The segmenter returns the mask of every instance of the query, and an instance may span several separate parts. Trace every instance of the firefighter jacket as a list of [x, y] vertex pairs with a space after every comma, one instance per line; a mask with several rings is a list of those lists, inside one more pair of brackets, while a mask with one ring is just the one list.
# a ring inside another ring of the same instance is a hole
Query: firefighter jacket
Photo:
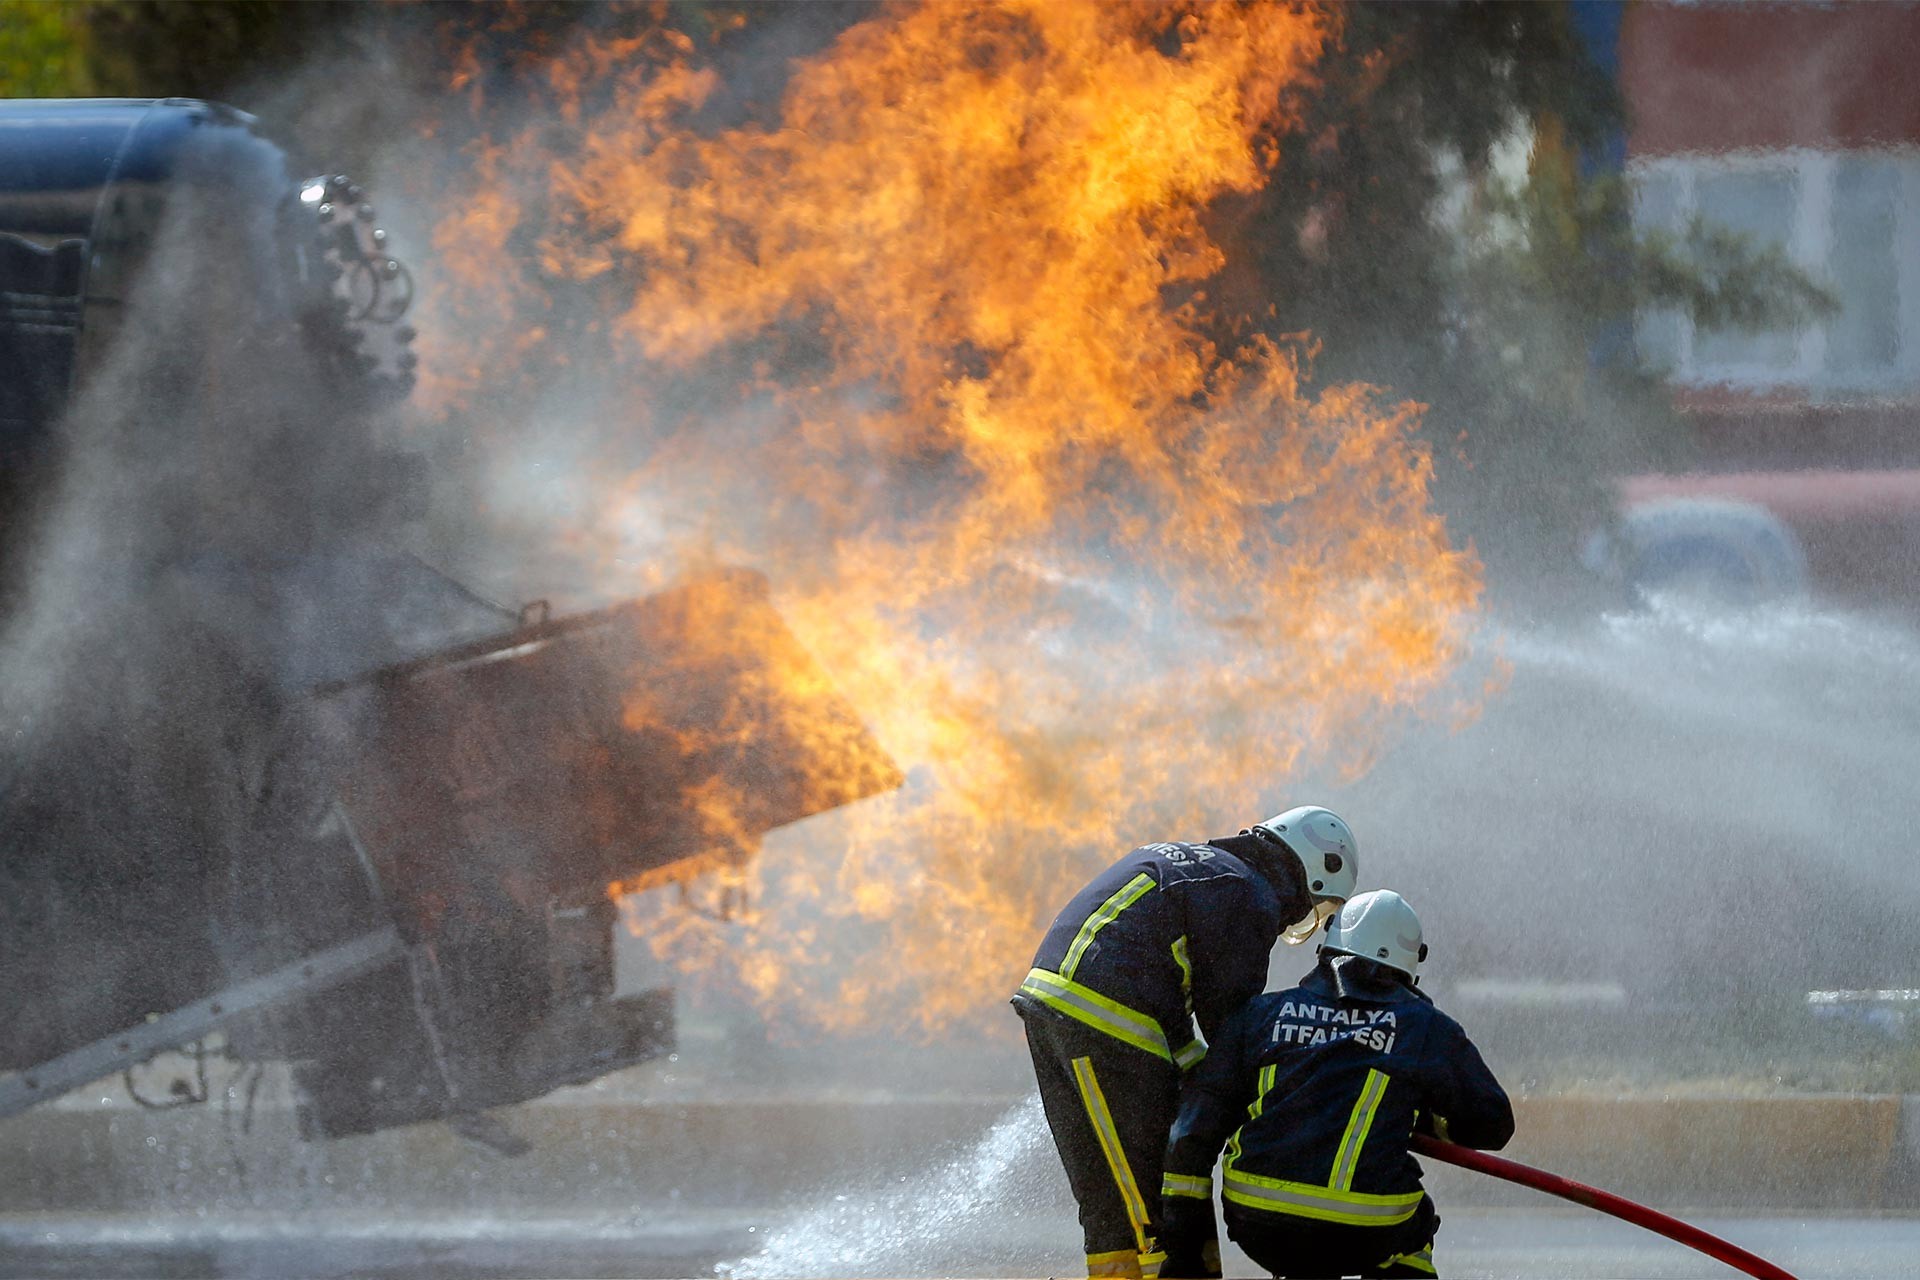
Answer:
[[1300, 859], [1284, 847], [1246, 834], [1204, 843], [1156, 843], [1139, 848], [1092, 880], [1062, 910], [1043, 939], [1014, 1001], [1017, 1006], [1041, 1005], [1184, 1069], [1206, 1052], [1193, 1027], [1210, 1041], [1236, 1009], [1264, 989], [1270, 951], [1283, 928], [1312, 910]]
[[1509, 1099], [1459, 1025], [1391, 971], [1358, 956], [1327, 957], [1295, 988], [1259, 996], [1228, 1021], [1200, 1067], [1183, 1081], [1181, 1105], [1171, 1134], [1162, 1182], [1168, 1246], [1214, 1237], [1211, 1170], [1225, 1143], [1222, 1192], [1228, 1216], [1275, 1215], [1360, 1226], [1396, 1226], [1414, 1215], [1422, 1198], [1421, 1169], [1407, 1148], [1415, 1128], [1469, 1147], [1498, 1150], [1510, 1139], [1515, 1124]]

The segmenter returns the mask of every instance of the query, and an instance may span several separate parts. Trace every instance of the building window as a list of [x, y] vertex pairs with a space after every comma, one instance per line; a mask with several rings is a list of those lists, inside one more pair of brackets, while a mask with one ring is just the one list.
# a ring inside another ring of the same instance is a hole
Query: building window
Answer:
[[1897, 228], [1899, 213], [1899, 172], [1890, 160], [1874, 157], [1845, 157], [1836, 165], [1831, 216], [1830, 285], [1843, 307], [1827, 328], [1827, 368], [1838, 380], [1878, 381], [1896, 370], [1900, 356], [1899, 271]]
[[[1700, 172], [1695, 179], [1695, 210], [1704, 221], [1747, 236], [1757, 249], [1773, 248], [1790, 255], [1799, 205], [1799, 184], [1790, 170]], [[1720, 328], [1697, 331], [1694, 338], [1693, 363], [1701, 374], [1721, 370], [1731, 373], [1790, 372], [1798, 362], [1798, 338], [1792, 331]]]
[[1836, 316], [1806, 330], [1751, 331], [1698, 328], [1679, 310], [1646, 310], [1637, 317], [1636, 338], [1643, 365], [1683, 384], [1718, 384], [1754, 389], [1794, 387], [1814, 398], [1914, 394], [1920, 386], [1920, 229], [1912, 206], [1920, 190], [1920, 150], [1901, 148], [1875, 152], [1788, 151], [1713, 157], [1675, 156], [1636, 160], [1635, 226], [1642, 232], [1681, 238], [1696, 218], [1748, 236], [1756, 245], [1776, 247], [1834, 294], [1841, 306]]
[[[1685, 233], [1687, 220], [1682, 207], [1682, 185], [1680, 175], [1671, 171], [1658, 170], [1644, 174], [1635, 186], [1634, 221], [1642, 233], [1660, 234], [1676, 242]], [[1677, 371], [1684, 366], [1685, 317], [1675, 308], [1649, 309], [1642, 310], [1636, 319], [1635, 340], [1640, 359], [1646, 367], [1665, 373]]]

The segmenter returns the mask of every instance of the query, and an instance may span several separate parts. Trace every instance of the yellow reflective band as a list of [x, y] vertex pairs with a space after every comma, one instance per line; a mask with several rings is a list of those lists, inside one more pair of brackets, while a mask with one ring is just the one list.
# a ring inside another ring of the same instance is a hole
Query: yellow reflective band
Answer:
[[1389, 1258], [1377, 1268], [1382, 1270], [1394, 1266], [1405, 1266], [1414, 1270], [1437, 1276], [1437, 1271], [1432, 1261], [1432, 1243], [1418, 1251], [1397, 1255]]
[[1155, 882], [1151, 876], [1143, 872], [1135, 876], [1124, 886], [1108, 898], [1082, 925], [1061, 966], [1060, 975], [1071, 980], [1081, 959], [1097, 933], [1129, 906], [1154, 887]]
[[[1193, 1009], [1192, 992], [1192, 972], [1187, 935], [1182, 934], [1171, 946], [1172, 956], [1181, 970], [1183, 1003], [1190, 1030]], [[1174, 1053], [1173, 1060], [1182, 1071], [1189, 1070], [1204, 1058], [1207, 1047], [1203, 1041], [1196, 1037]]]
[[1208, 1200], [1212, 1199], [1212, 1183], [1211, 1176], [1198, 1176], [1170, 1173], [1163, 1174], [1162, 1196], [1185, 1197]]
[[[1134, 1230], [1140, 1254], [1147, 1255], [1153, 1251], [1153, 1242], [1147, 1234], [1148, 1222], [1143, 1199], [1126, 1158], [1118, 1133], [1089, 1056], [1072, 1059], [1072, 1066], [1082, 1101], [1122, 1199], [1125, 1210]], [[1141, 1269], [1144, 1274], [1146, 1259], [1142, 1256]]]
[[1087, 1272], [1090, 1280], [1122, 1280], [1136, 1280], [1141, 1277], [1140, 1261], [1138, 1251], [1133, 1248], [1086, 1255]]
[[1257, 1080], [1256, 1099], [1248, 1106], [1248, 1119], [1257, 1119], [1262, 1114], [1264, 1106], [1264, 1098], [1274, 1085], [1278, 1066], [1270, 1064], [1261, 1068]]
[[[1381, 1195], [1357, 1192], [1350, 1190], [1358, 1158], [1390, 1079], [1387, 1074], [1370, 1069], [1336, 1154], [1330, 1186], [1300, 1183], [1243, 1172], [1235, 1166], [1240, 1155], [1238, 1130], [1231, 1141], [1223, 1174], [1223, 1198], [1250, 1208], [1326, 1221], [1365, 1226], [1394, 1225], [1412, 1216], [1424, 1192], [1419, 1191]], [[1271, 1064], [1260, 1070], [1258, 1095], [1249, 1108], [1249, 1120], [1260, 1117], [1266, 1095], [1274, 1086], [1277, 1067]]]
[[1345, 1191], [1351, 1188], [1360, 1153], [1363, 1148], [1373, 1120], [1388, 1085], [1389, 1077], [1376, 1069], [1370, 1069], [1336, 1153], [1328, 1186], [1334, 1190]]
[[1165, 1252], [1158, 1251], [1150, 1247], [1148, 1251], [1144, 1252], [1140, 1255], [1140, 1269], [1143, 1280], [1158, 1280], [1163, 1265], [1167, 1256]]
[[1361, 1226], [1387, 1226], [1408, 1220], [1416, 1210], [1424, 1192], [1376, 1195], [1288, 1181], [1228, 1170], [1223, 1177], [1223, 1195], [1226, 1200], [1251, 1208], [1300, 1217]]
[[[1259, 1118], [1263, 1111], [1265, 1095], [1272, 1089], [1277, 1073], [1277, 1065], [1270, 1064], [1261, 1068], [1257, 1076], [1256, 1097], [1247, 1109], [1249, 1121]], [[1230, 1174], [1241, 1155], [1240, 1139], [1242, 1130], [1237, 1128], [1229, 1138], [1225, 1155], [1225, 1170]]]
[[1442, 1141], [1450, 1141], [1448, 1121], [1436, 1113], [1432, 1117], [1435, 1136]]
[[1061, 975], [1035, 967], [1019, 987], [1021, 993], [1032, 997], [1070, 1017], [1171, 1063], [1175, 1060], [1159, 1024], [1154, 1020]]

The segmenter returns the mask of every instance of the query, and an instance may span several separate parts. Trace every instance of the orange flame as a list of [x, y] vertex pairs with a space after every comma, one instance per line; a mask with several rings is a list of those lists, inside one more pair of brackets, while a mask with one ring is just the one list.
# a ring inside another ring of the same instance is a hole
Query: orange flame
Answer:
[[[789, 1022], [850, 1029], [904, 1017], [927, 1029], [967, 1024], [1005, 999], [1051, 914], [1090, 871], [1142, 841], [1219, 834], [1293, 801], [1286, 780], [1307, 753], [1358, 770], [1393, 719], [1427, 700], [1453, 670], [1480, 585], [1473, 556], [1452, 548], [1432, 506], [1417, 409], [1362, 385], [1307, 391], [1299, 351], [1258, 338], [1225, 353], [1203, 336], [1200, 285], [1230, 265], [1201, 222], [1210, 199], [1259, 188], [1335, 22], [1328, 13], [1269, 5], [1162, 8], [1055, 0], [885, 9], [792, 70], [777, 123], [701, 132], [685, 122], [720, 86], [685, 44], [623, 66], [584, 51], [551, 76], [567, 106], [480, 155], [491, 187], [518, 179], [515, 203], [475, 202], [442, 224], [434, 247], [450, 264], [441, 308], [439, 404], [481, 403], [517, 348], [546, 340], [543, 288], [614, 282], [609, 370], [645, 456], [585, 529], [613, 560], [640, 515], [667, 531], [650, 551], [663, 560], [715, 557], [765, 570], [785, 618], [909, 776], [907, 787], [781, 832], [768, 856], [706, 882], [703, 893], [751, 891], [752, 914], [721, 921], [660, 893], [628, 899], [631, 918], [661, 954], [694, 971], [729, 975]], [[474, 270], [516, 235], [538, 248], [534, 266]], [[691, 410], [645, 404], [659, 386]], [[698, 797], [720, 825], [729, 796]]]

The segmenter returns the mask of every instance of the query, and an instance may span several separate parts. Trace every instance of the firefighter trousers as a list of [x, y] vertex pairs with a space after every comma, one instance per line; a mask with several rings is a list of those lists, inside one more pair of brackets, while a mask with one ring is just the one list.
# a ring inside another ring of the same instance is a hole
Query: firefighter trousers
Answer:
[[1160, 1193], [1165, 1147], [1177, 1107], [1179, 1072], [1174, 1065], [1042, 1008], [1016, 1001], [1024, 1023], [1045, 1114], [1078, 1207], [1089, 1277], [1156, 1277], [1164, 1255], [1159, 1251]]
[[1392, 1227], [1364, 1227], [1321, 1222], [1259, 1211], [1235, 1212], [1230, 1204], [1226, 1218], [1228, 1235], [1254, 1262], [1276, 1277], [1314, 1277], [1359, 1275], [1367, 1280], [1423, 1280], [1437, 1275], [1432, 1257], [1433, 1243], [1440, 1220], [1430, 1197], [1423, 1197], [1410, 1220]]

